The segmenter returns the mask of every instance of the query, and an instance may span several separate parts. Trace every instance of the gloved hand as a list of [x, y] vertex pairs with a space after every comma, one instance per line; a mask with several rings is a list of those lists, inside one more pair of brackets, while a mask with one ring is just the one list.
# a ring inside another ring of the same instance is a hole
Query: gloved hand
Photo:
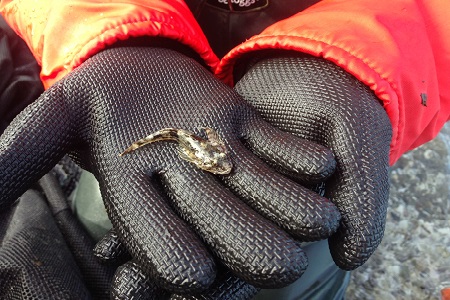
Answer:
[[[216, 267], [210, 251], [237, 276], [253, 284], [268, 287], [283, 286], [297, 279], [306, 268], [307, 260], [303, 252], [291, 236], [274, 224], [279, 225], [293, 235], [305, 239], [327, 238], [337, 229], [340, 214], [331, 202], [274, 171], [248, 150], [240, 140], [248, 141], [251, 148], [267, 161], [296, 174], [303, 181], [322, 181], [334, 171], [335, 162], [331, 152], [322, 146], [295, 138], [268, 125], [230, 88], [219, 82], [198, 63], [175, 51], [159, 48], [133, 48], [121, 47], [106, 50], [94, 56], [53, 86], [14, 120], [0, 138], [0, 207], [9, 204], [52, 167], [68, 151], [82, 167], [93, 173], [98, 179], [109, 217], [120, 238], [133, 258], [147, 275], [161, 288], [187, 293], [203, 290], [214, 281]], [[131, 143], [163, 128], [180, 128], [202, 136], [200, 127], [209, 127], [215, 129], [228, 150], [233, 167], [230, 174], [215, 176], [180, 158], [177, 142], [160, 141], [144, 147], [122, 157], [118, 157]]]
[[244, 300], [253, 298], [259, 290], [248, 283], [232, 274], [229, 269], [219, 265], [218, 274], [212, 285], [205, 291], [203, 291], [199, 294], [190, 295], [182, 294], [171, 294], [157, 286], [134, 260], [130, 256], [124, 245], [120, 240], [115, 230], [111, 229], [97, 244], [94, 250], [95, 255], [106, 265], [121, 265], [115, 275], [112, 285], [111, 299], [153, 299], [157, 300], [162, 299], [191, 299], [189, 300], [201, 299], [205, 300], [236, 299]]
[[332, 256], [338, 266], [349, 271], [363, 264], [379, 245], [383, 236], [389, 191], [388, 174], [388, 158], [392, 131], [389, 119], [378, 99], [370, 89], [340, 68], [326, 60], [299, 54], [277, 54], [251, 62], [248, 72], [240, 80], [234, 89], [258, 110], [265, 119], [279, 128], [302, 138], [315, 141], [332, 149], [337, 161], [336, 173], [326, 182], [326, 196], [336, 204], [342, 216], [338, 231], [328, 240]]

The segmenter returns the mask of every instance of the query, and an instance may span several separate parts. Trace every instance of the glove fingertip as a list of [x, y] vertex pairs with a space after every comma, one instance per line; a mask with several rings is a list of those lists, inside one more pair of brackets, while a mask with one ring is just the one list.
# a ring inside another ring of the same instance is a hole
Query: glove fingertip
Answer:
[[326, 239], [336, 233], [340, 225], [341, 215], [337, 207], [326, 198], [316, 195], [312, 195], [314, 196], [308, 199], [310, 206], [315, 208], [304, 212], [297, 216], [295, 216], [297, 221], [295, 222], [291, 222], [287, 227], [288, 232], [290, 233], [299, 240], [306, 242], [316, 241]]
[[115, 263], [119, 264], [131, 259], [131, 257], [123, 244], [120, 240], [115, 231], [112, 229], [96, 244], [93, 250], [95, 257], [101, 261], [105, 263]]
[[167, 292], [161, 289], [145, 274], [141, 270], [136, 263], [130, 262], [119, 267], [114, 276], [111, 288], [111, 299], [144, 299], [153, 300], [164, 299], [168, 296]]
[[344, 270], [349, 271], [353, 270], [361, 266], [370, 258], [381, 242], [383, 234], [375, 234], [367, 236], [362, 233], [345, 236], [341, 230], [329, 238], [329, 245], [331, 256], [338, 267]]

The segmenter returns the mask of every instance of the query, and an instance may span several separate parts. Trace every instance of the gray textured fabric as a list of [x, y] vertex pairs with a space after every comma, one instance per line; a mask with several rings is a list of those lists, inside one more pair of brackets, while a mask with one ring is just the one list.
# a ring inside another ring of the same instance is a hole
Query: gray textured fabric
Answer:
[[18, 300], [27, 299], [34, 300], [43, 299], [91, 299], [91, 295], [85, 285], [84, 280], [71, 252], [56, 224], [51, 212], [40, 193], [35, 190], [29, 190], [9, 208], [2, 211], [0, 217], [0, 299]]
[[[45, 195], [46, 199], [59, 230], [62, 233], [78, 267], [80, 268], [84, 283], [94, 299], [109, 299], [111, 282], [117, 267], [113, 265], [104, 265], [95, 257], [92, 249], [94, 248], [95, 242], [72, 213], [67, 198], [64, 194], [64, 190], [60, 186], [59, 182], [53, 173], [49, 173], [39, 180], [39, 185]], [[61, 270], [69, 272], [71, 270]]]

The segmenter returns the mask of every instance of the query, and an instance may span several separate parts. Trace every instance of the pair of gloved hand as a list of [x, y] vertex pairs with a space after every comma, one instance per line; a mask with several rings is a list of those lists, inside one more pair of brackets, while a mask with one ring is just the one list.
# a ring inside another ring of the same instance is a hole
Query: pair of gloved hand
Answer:
[[[307, 259], [297, 241], [312, 241], [328, 238], [332, 256], [339, 267], [350, 271], [365, 262], [380, 242], [383, 234], [388, 194], [388, 156], [391, 130], [389, 120], [375, 96], [356, 79], [324, 60], [297, 55], [264, 59], [254, 64], [233, 90], [218, 81], [197, 62], [175, 51], [161, 48], [113, 48], [97, 54], [48, 90], [12, 122], [0, 139], [0, 207], [8, 205], [51, 168], [65, 153], [69, 153], [80, 165], [96, 175], [115, 233], [100, 245], [122, 244], [133, 258], [117, 271], [112, 290], [117, 299], [138, 294], [153, 286], [176, 293], [194, 293], [206, 290], [216, 279], [217, 265], [224, 265], [235, 276], [254, 286], [274, 288], [287, 285], [301, 276], [307, 265]], [[228, 175], [213, 175], [180, 158], [176, 143], [160, 141], [122, 157], [117, 156], [134, 141], [166, 127], [186, 129], [202, 137], [201, 126], [215, 129], [227, 148], [234, 167]], [[303, 186], [327, 180], [325, 198]], [[261, 113], [261, 118], [248, 103]]]

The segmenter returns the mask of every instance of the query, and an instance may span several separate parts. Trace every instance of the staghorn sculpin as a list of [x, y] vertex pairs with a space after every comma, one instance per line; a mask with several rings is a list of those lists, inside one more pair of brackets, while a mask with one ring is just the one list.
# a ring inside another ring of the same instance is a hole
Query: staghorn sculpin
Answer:
[[233, 166], [228, 156], [228, 152], [223, 141], [221, 140], [216, 131], [211, 128], [205, 127], [201, 128], [206, 132], [207, 139], [204, 139], [186, 130], [173, 128], [164, 128], [146, 137], [135, 142], [121, 153], [119, 156], [122, 156], [131, 152], [147, 144], [150, 144], [155, 142], [168, 140], [177, 142], [179, 146], [179, 154], [181, 158], [196, 165], [200, 169], [216, 174], [229, 174], [231, 171]]

